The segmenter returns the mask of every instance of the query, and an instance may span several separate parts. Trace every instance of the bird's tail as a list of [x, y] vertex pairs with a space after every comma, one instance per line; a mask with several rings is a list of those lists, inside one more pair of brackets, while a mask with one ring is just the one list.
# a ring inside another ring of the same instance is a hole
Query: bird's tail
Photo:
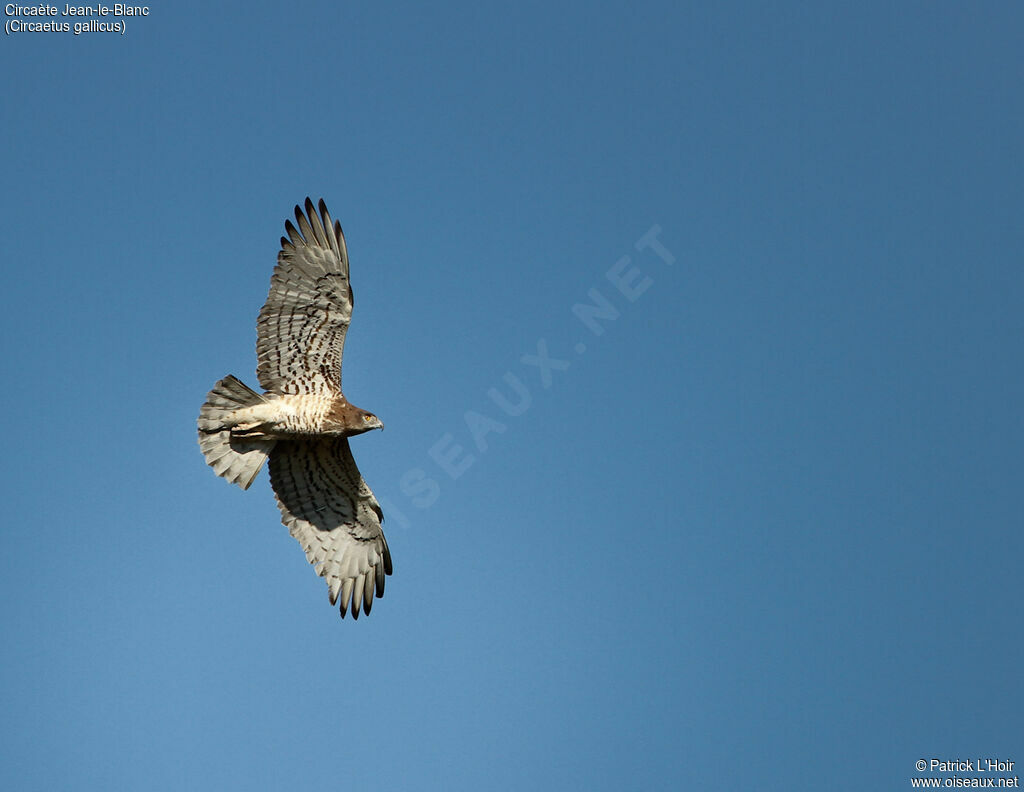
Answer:
[[276, 440], [233, 438], [229, 426], [225, 426], [225, 420], [232, 411], [264, 401], [264, 397], [251, 389], [233, 376], [229, 375], [218, 382], [210, 392], [200, 411], [198, 422], [198, 437], [200, 448], [208, 463], [216, 473], [244, 489], [248, 489], [275, 444]]

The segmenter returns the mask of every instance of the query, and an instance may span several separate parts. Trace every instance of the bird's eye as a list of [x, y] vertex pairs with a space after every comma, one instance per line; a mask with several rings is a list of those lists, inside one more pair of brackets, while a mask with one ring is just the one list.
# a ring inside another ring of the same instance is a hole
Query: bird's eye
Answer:
[[368, 414], [364, 414], [363, 416], [363, 420], [367, 422], [371, 421], [373, 417], [372, 415]]

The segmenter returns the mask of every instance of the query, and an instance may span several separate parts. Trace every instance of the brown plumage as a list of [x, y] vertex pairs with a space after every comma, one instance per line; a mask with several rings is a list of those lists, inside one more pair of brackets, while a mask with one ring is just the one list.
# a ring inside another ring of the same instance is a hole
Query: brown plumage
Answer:
[[383, 596], [385, 576], [392, 573], [391, 556], [381, 528], [382, 509], [356, 467], [347, 438], [384, 426], [375, 415], [348, 402], [341, 390], [342, 355], [353, 304], [347, 248], [340, 224], [332, 220], [322, 199], [317, 210], [307, 197], [304, 210], [295, 206], [296, 225], [287, 220], [268, 296], [257, 321], [257, 376], [266, 393], [257, 393], [231, 375], [218, 382], [210, 392], [198, 418], [199, 445], [207, 461], [219, 475], [247, 490], [266, 460], [283, 522], [302, 546], [318, 574], [326, 578], [331, 604], [338, 604], [343, 618], [350, 607], [354, 618], [370, 611], [373, 598]]

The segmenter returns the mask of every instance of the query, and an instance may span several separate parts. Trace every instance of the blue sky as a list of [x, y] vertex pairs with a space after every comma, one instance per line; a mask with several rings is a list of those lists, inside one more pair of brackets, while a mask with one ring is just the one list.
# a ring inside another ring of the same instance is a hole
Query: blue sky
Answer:
[[[118, 34], [19, 33], [3, 37], [3, 141], [5, 497], [0, 576], [0, 787], [23, 790], [272, 790], [299, 786], [401, 789], [907, 789], [919, 759], [991, 757], [1022, 762], [1022, 345], [1022, 11], [1018, 3], [754, 4], [211, 4], [158, 4]], [[230, 372], [255, 385], [255, 327], [286, 216], [307, 195], [324, 198], [347, 232], [357, 304], [345, 355], [345, 393], [388, 426], [352, 441], [361, 470], [384, 504], [396, 571], [369, 619], [342, 622], [278, 515], [265, 473], [247, 493], [213, 476], [195, 446], [195, 416], [209, 386]], [[607, 317], [584, 323], [577, 307], [598, 301]], [[488, 392], [526, 402], [509, 416]], [[448, 453], [465, 470], [455, 478], [438, 459]]]

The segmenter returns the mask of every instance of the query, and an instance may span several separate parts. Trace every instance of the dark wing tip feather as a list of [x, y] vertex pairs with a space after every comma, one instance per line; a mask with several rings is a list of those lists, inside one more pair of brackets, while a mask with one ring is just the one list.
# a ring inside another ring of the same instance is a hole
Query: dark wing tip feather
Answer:
[[298, 205], [295, 208], [296, 219], [304, 241], [308, 246], [317, 242], [316, 235], [307, 216], [300, 209]]
[[339, 221], [332, 219], [324, 199], [320, 198], [316, 206], [308, 195], [302, 205], [294, 205], [295, 222], [287, 218], [284, 225], [291, 244], [287, 249], [282, 242], [282, 248], [290, 251], [295, 247], [316, 244], [329, 246], [336, 253], [343, 256], [347, 255], [342, 227]]
[[307, 197], [305, 203], [305, 212], [312, 230], [313, 235], [318, 246], [330, 248], [331, 244], [327, 233], [319, 215], [316, 212], [311, 199]]
[[344, 244], [343, 237], [339, 235], [340, 224], [332, 220], [330, 213], [323, 198], [320, 198], [318, 203], [319, 215], [319, 219], [322, 224], [325, 240], [336, 254], [341, 255]]
[[[353, 619], [358, 620], [361, 612], [368, 616], [371, 612], [374, 599], [381, 599], [384, 593], [385, 576], [391, 574], [390, 556], [386, 555], [386, 563], [378, 562], [375, 566], [367, 571], [364, 576], [348, 579], [339, 590], [339, 594], [332, 597], [331, 604], [338, 606], [340, 617], [344, 619], [350, 612]], [[356, 585], [362, 585], [361, 604], [357, 595]]]

